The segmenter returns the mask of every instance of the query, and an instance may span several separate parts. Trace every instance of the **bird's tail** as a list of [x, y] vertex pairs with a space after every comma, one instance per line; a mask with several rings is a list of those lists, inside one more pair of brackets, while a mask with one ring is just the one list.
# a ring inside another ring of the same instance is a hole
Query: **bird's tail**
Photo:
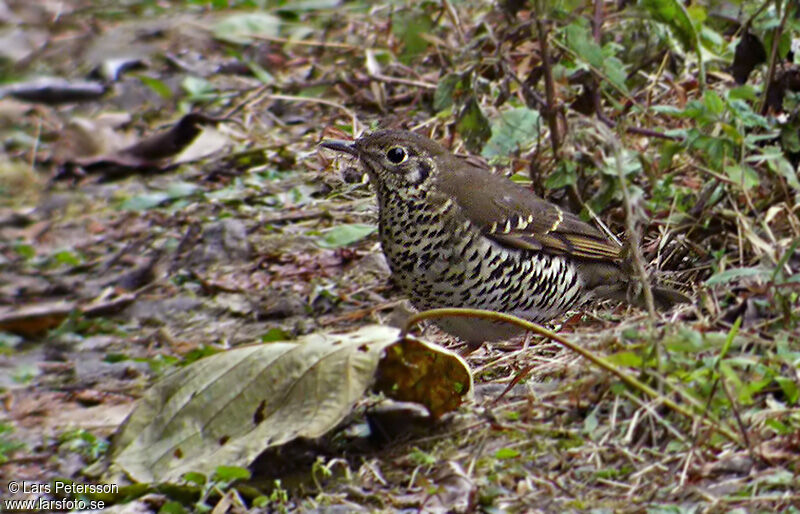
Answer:
[[[593, 271], [588, 275], [594, 278], [594, 283], [586, 283], [587, 288], [591, 290], [595, 298], [608, 299], [629, 303], [643, 309], [647, 308], [646, 296], [644, 292], [644, 288], [639, 280], [632, 278], [632, 270], [622, 270], [619, 266], [606, 263], [592, 265]], [[692, 299], [684, 293], [672, 288], [661, 286], [651, 286], [654, 306], [657, 310], [668, 310], [679, 303], [691, 303]]]
[[[685, 294], [677, 290], [661, 286], [650, 287], [654, 301], [654, 306], [660, 310], [667, 310], [678, 304], [685, 303], [692, 303], [692, 299]], [[642, 303], [644, 303], [644, 296], [642, 293]]]
[[[596, 298], [609, 299], [629, 303], [643, 309], [647, 309], [646, 295], [643, 288], [638, 282], [634, 283], [630, 282], [629, 283], [619, 282], [621, 283], [601, 286], [596, 287], [593, 292]], [[651, 290], [653, 298], [654, 306], [657, 310], [665, 311], [670, 309], [677, 304], [692, 302], [691, 298], [681, 292], [674, 289], [660, 286], [651, 286]]]
[[[638, 281], [631, 281], [627, 283], [622, 282], [618, 284], [597, 288], [595, 291], [596, 296], [607, 299], [611, 299], [626, 302], [643, 309], [647, 309], [646, 295], [642, 286]], [[657, 310], [666, 311], [678, 304], [685, 303], [691, 303], [692, 299], [680, 291], [671, 288], [660, 286], [651, 286], [651, 290], [654, 306]]]

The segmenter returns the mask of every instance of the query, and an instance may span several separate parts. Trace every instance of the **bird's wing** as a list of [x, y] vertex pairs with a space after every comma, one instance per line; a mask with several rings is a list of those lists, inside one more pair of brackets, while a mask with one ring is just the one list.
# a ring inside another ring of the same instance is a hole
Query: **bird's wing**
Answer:
[[599, 231], [573, 214], [539, 198], [533, 193], [503, 177], [495, 175], [485, 169], [468, 165], [465, 161], [459, 160], [447, 166], [454, 172], [439, 175], [439, 188], [459, 205], [468, 219], [483, 230], [484, 234], [501, 244], [511, 248], [536, 250], [556, 254], [564, 254], [586, 259], [607, 260], [621, 259], [622, 248], [609, 240]]

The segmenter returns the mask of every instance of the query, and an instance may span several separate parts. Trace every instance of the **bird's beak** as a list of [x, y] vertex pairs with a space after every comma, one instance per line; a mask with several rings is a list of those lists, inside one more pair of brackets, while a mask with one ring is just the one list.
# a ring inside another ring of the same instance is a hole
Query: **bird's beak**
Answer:
[[332, 139], [328, 139], [321, 142], [320, 145], [325, 148], [341, 152], [350, 154], [354, 156], [358, 156], [359, 155], [354, 141], [349, 141]]

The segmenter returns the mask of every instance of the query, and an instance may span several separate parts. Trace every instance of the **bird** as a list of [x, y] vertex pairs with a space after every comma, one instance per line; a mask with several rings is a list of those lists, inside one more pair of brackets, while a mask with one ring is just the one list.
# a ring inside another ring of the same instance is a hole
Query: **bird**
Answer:
[[[434, 140], [406, 130], [380, 130], [351, 141], [328, 139], [319, 144], [324, 148], [354, 156], [361, 162], [377, 194], [379, 239], [396, 284], [419, 311], [450, 306], [491, 310], [511, 314], [536, 323], [547, 322], [592, 300], [613, 299], [644, 307], [644, 295], [623, 247], [574, 214], [536, 196], [533, 192], [473, 161], [455, 155]], [[476, 348], [485, 342], [509, 339], [521, 331], [510, 324], [464, 317], [438, 318], [439, 327]], [[678, 291], [656, 286], [652, 290], [655, 306], [664, 310], [690, 299]]]

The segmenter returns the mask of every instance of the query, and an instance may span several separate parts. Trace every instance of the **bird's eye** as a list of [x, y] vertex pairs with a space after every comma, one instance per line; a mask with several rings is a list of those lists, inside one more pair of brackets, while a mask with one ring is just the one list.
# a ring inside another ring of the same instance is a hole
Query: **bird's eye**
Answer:
[[388, 150], [386, 156], [390, 162], [395, 164], [399, 164], [405, 161], [408, 157], [406, 152], [403, 148], [399, 147], [393, 147]]

